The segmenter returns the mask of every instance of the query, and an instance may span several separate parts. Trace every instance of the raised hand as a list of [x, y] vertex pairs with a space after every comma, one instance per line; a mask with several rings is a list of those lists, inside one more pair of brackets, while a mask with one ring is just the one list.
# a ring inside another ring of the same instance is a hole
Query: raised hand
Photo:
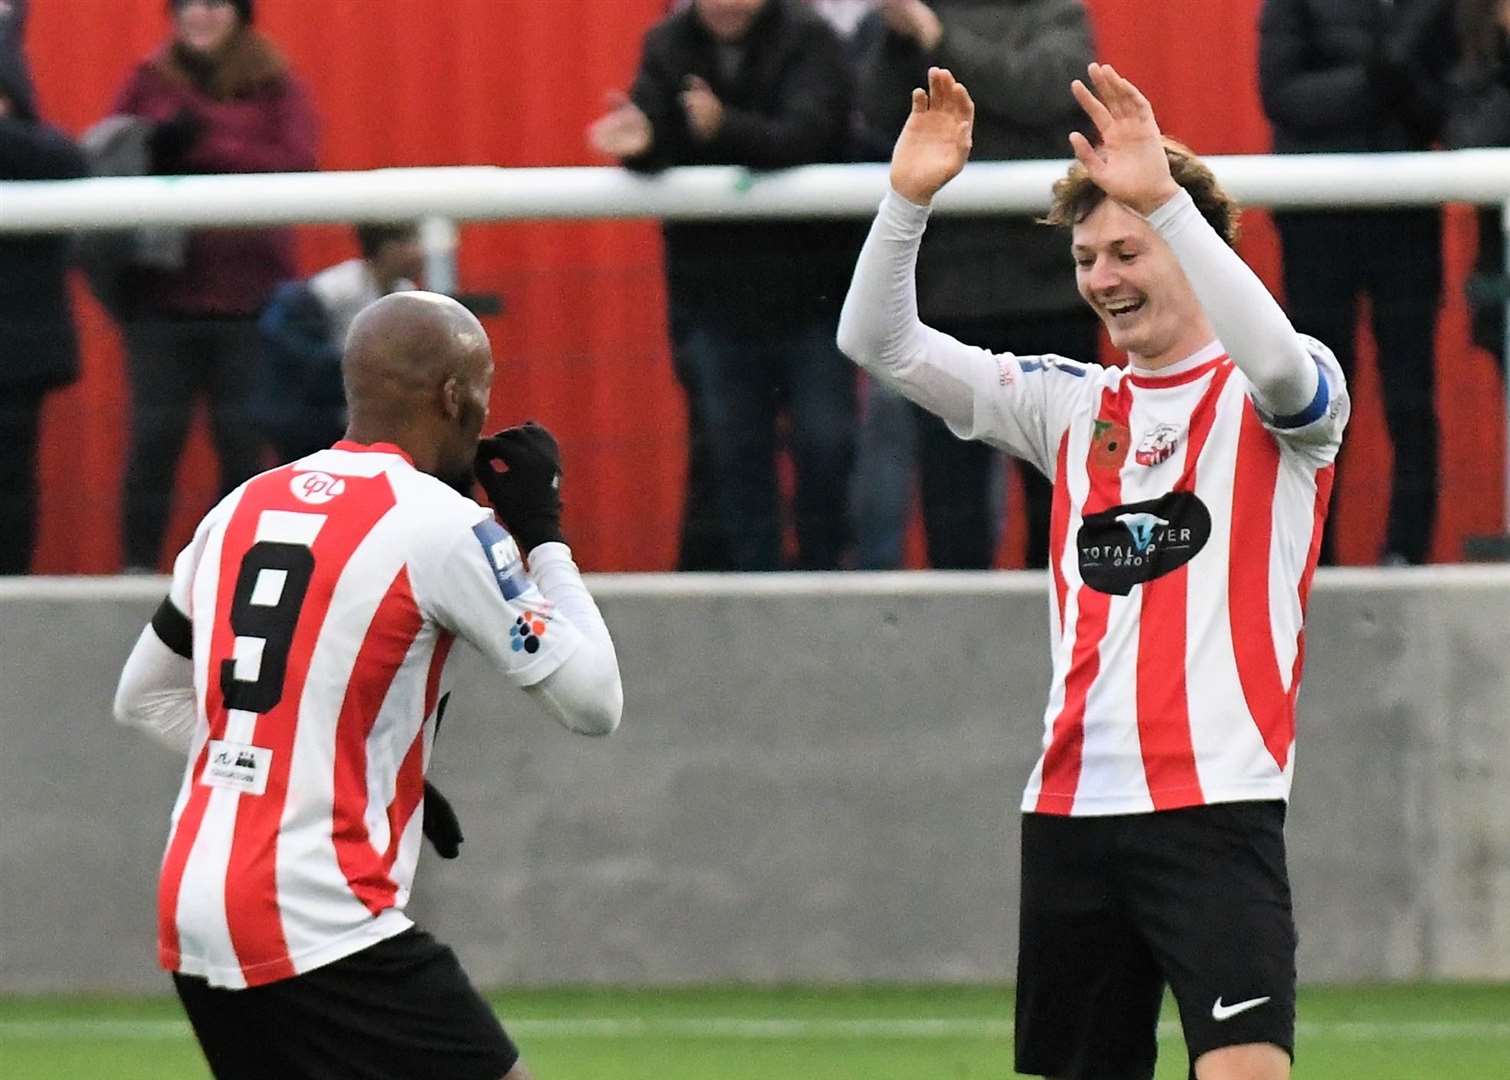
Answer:
[[1075, 155], [1097, 186], [1114, 199], [1146, 217], [1180, 190], [1171, 175], [1161, 136], [1151, 105], [1138, 89], [1109, 65], [1092, 63], [1087, 67], [1092, 89], [1077, 79], [1071, 85], [1072, 94], [1100, 133], [1100, 145], [1095, 147], [1079, 132], [1072, 132], [1069, 137]]
[[530, 421], [479, 440], [473, 472], [487, 494], [498, 516], [526, 555], [541, 543], [565, 540], [561, 531], [562, 501], [560, 493], [561, 465], [559, 446], [547, 428]]
[[928, 70], [928, 90], [913, 89], [911, 112], [894, 148], [890, 170], [891, 187], [899, 194], [918, 205], [926, 205], [941, 188], [961, 171], [968, 158], [972, 143], [974, 104], [966, 88], [947, 70], [935, 67]]

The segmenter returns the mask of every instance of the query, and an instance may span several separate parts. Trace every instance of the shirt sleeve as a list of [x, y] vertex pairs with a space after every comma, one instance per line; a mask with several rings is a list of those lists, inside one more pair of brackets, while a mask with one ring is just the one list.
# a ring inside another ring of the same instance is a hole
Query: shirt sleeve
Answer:
[[213, 511], [201, 523], [191, 541], [176, 558], [169, 591], [142, 632], [120, 675], [112, 711], [118, 723], [142, 730], [167, 747], [185, 753], [190, 748], [198, 717], [192, 656], [191, 590], [204, 547], [217, 513]]
[[1262, 281], [1201, 214], [1187, 191], [1182, 189], [1146, 219], [1171, 248], [1224, 349], [1254, 388], [1256, 405], [1280, 416], [1304, 411], [1318, 393], [1316, 365], [1287, 316]]
[[888, 192], [860, 255], [840, 319], [838, 341], [840, 349], [873, 376], [944, 420], [957, 437], [980, 440], [1028, 461], [1052, 478], [1060, 441], [1078, 407], [1100, 382], [1101, 368], [1057, 356], [1019, 356], [970, 346], [919, 321], [914, 280], [917, 252], [930, 210]]
[[436, 621], [471, 644], [520, 687], [532, 687], [561, 667], [583, 642], [582, 634], [561, 611], [544, 595], [526, 569], [516, 542], [489, 513], [485, 515], [469, 527], [460, 526], [438, 563], [428, 559], [420, 603]]
[[1255, 400], [1254, 404], [1261, 421], [1283, 446], [1302, 455], [1320, 468], [1335, 462], [1350, 415], [1350, 401], [1344, 373], [1331, 350], [1317, 340], [1305, 335], [1297, 335], [1317, 372], [1317, 388], [1311, 402], [1298, 412], [1285, 416], [1276, 416], [1268, 412]]
[[[192, 659], [161, 639], [154, 619], [153, 625], [144, 628], [123, 669], [115, 695], [113, 713], [117, 722], [143, 731], [167, 747], [181, 753], [188, 753], [198, 718]], [[163, 608], [170, 606], [165, 599]]]

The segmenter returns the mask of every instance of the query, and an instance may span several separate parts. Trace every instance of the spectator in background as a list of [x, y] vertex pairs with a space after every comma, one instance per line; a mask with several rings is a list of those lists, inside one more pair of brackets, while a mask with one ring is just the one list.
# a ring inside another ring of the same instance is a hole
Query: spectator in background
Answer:
[[[779, 414], [785, 409], [796, 472], [795, 518], [800, 568], [838, 568], [848, 540], [847, 493], [854, 441], [854, 375], [834, 344], [838, 308], [859, 240], [853, 224], [842, 222], [721, 222], [665, 226], [670, 316], [678, 374], [709, 448], [720, 528], [731, 570], [776, 570], [784, 564], [775, 460]], [[851, 78], [837, 34], [796, 0], [694, 0], [688, 9], [668, 16], [648, 32], [631, 94], [588, 129], [591, 147], [633, 169], [651, 171], [674, 165], [733, 165], [769, 169], [844, 158], [851, 107]]]
[[[67, 283], [69, 248], [66, 236], [19, 234], [0, 238], [0, 448], [0, 575], [29, 572], [37, 527], [37, 457], [41, 408], [48, 392], [73, 381], [78, 375], [78, 347]], [[19, 18], [25, 8], [1, 6], [0, 35], [0, 180], [45, 180], [77, 178], [87, 173], [83, 154], [65, 134], [39, 120], [30, 80], [22, 58]]]
[[[1440, 209], [1432, 207], [1377, 210], [1294, 211], [1274, 214], [1281, 238], [1288, 309], [1298, 329], [1330, 343], [1349, 380], [1353, 375], [1359, 298], [1369, 296], [1387, 424], [1395, 452], [1384, 562], [1418, 564], [1428, 559], [1436, 515], [1438, 434], [1434, 397], [1434, 332], [1442, 281]], [[1441, 137], [1448, 78], [1456, 49], [1449, 0], [1266, 0], [1260, 19], [1260, 88], [1278, 152], [1377, 152], [1427, 150]], [[1336, 561], [1332, 529], [1323, 543], [1323, 561]]]
[[0, 64], [4, 65], [12, 88], [11, 92], [27, 101], [34, 101], [34, 91], [23, 47], [28, 4], [29, 0], [0, 0]]
[[[1453, 75], [1444, 143], [1450, 148], [1510, 147], [1510, 0], [1460, 0], [1457, 7], [1460, 62]], [[1510, 294], [1505, 275], [1503, 223], [1499, 206], [1481, 206], [1478, 211], [1478, 246], [1475, 272], [1469, 283], [1473, 343], [1491, 353], [1503, 369], [1505, 361], [1505, 303]]]
[[[731, 568], [716, 501], [716, 482], [711, 449], [696, 394], [690, 389], [695, 383], [695, 374], [681, 347], [680, 327], [674, 310], [670, 329], [673, 367], [686, 392], [688, 438], [687, 465], [682, 525], [677, 564], [677, 568], [684, 571], [723, 571]], [[865, 15], [879, 0], [802, 0], [838, 32], [848, 52], [852, 52], [855, 32]], [[668, 14], [683, 11], [691, 6], [691, 0], [673, 0], [668, 5]]]
[[[252, 475], [259, 468], [259, 440], [247, 416], [259, 351], [256, 317], [276, 284], [295, 276], [291, 229], [222, 229], [190, 232], [177, 270], [137, 268], [125, 286], [123, 326], [132, 396], [131, 444], [125, 478], [125, 550], [128, 569], [156, 568], [171, 505], [173, 481], [195, 398], [207, 396], [223, 492]], [[173, 38], [136, 68], [116, 102], [115, 113], [144, 117], [157, 125], [152, 140], [152, 171], [157, 174], [278, 172], [314, 169], [316, 124], [309, 102], [278, 49], [252, 28], [253, 0], [171, 0]]]
[[[929, 65], [943, 66], [971, 88], [976, 104], [973, 153], [978, 161], [1066, 157], [1065, 132], [1084, 121], [1065, 88], [1095, 56], [1091, 28], [1082, 0], [883, 0], [858, 34], [864, 43], [858, 96], [874, 157], [885, 158], [909, 114], [911, 89], [926, 84]], [[1098, 344], [1098, 320], [1080, 298], [1061, 238], [1028, 217], [945, 217], [933, 223], [918, 255], [917, 284], [921, 318], [939, 330], [997, 352], [1094, 357]], [[938, 418], [875, 381], [869, 381], [855, 496], [862, 569], [893, 569], [899, 566], [915, 444], [929, 563], [939, 569], [983, 569], [991, 566], [997, 539], [996, 452], [984, 443], [960, 440]], [[1022, 468], [1028, 511], [1028, 566], [1046, 567], [1052, 487], [1036, 470]]]
[[253, 418], [282, 464], [328, 447], [341, 438], [347, 423], [347, 409], [340, 363], [348, 331], [358, 312], [374, 301], [393, 292], [413, 290], [423, 268], [423, 253], [416, 224], [366, 224], [356, 228], [360, 257], [341, 262], [303, 280], [284, 283], [274, 293], [258, 323], [264, 346], [252, 408]]

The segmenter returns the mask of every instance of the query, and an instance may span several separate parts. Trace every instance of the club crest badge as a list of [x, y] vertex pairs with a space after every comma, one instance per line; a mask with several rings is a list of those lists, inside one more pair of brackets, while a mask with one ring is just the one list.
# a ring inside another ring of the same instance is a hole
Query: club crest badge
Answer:
[[1134, 455], [1135, 462], [1140, 466], [1151, 467], [1161, 464], [1173, 455], [1183, 434], [1182, 428], [1168, 424], [1159, 424], [1147, 433], [1139, 443]]

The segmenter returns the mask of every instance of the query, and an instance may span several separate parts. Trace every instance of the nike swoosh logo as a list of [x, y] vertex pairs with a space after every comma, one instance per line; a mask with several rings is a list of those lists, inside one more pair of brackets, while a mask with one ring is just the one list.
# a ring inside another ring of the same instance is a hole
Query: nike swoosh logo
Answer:
[[1212, 1018], [1217, 1021], [1225, 1021], [1239, 1014], [1265, 1004], [1272, 999], [1268, 996], [1263, 996], [1225, 1006], [1220, 997], [1215, 1002], [1211, 1011]]

